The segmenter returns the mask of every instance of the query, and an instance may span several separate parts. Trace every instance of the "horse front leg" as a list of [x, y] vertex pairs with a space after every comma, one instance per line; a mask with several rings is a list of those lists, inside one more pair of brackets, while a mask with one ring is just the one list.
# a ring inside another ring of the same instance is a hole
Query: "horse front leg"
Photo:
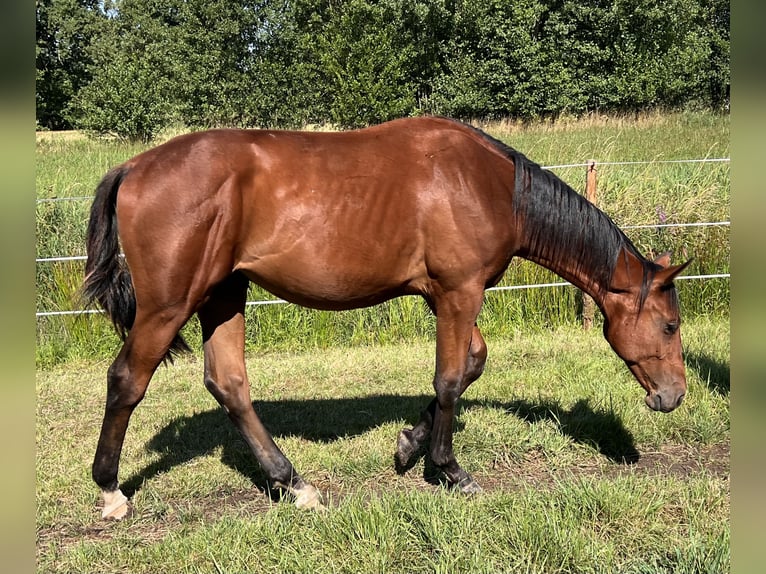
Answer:
[[[416, 461], [416, 456], [426, 444], [431, 435], [434, 417], [438, 403], [435, 397], [422, 413], [419, 422], [411, 429], [402, 429], [398, 436], [395, 457], [397, 467], [402, 473], [412, 467]], [[471, 336], [471, 340], [467, 358], [465, 372], [460, 389], [460, 397], [470, 385], [481, 376], [486, 362], [487, 354], [487, 348], [478, 326], [474, 325]]]
[[434, 383], [436, 397], [423, 412], [419, 422], [413, 429], [405, 429], [400, 432], [397, 443], [396, 462], [401, 471], [413, 464], [413, 455], [421, 449], [430, 436], [431, 440], [431, 458], [435, 465], [445, 474], [449, 481], [468, 494], [480, 491], [480, 487], [456, 461], [452, 446], [453, 429], [456, 403], [471, 383], [481, 375], [486, 361], [487, 351], [485, 342], [475, 322], [481, 306], [483, 288], [450, 293], [436, 301], [434, 306], [437, 313], [437, 362]]

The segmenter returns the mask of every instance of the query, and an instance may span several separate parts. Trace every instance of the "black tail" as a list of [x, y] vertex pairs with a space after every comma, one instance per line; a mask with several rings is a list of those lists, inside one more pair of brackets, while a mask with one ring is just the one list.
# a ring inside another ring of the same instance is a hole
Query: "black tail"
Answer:
[[[83, 288], [83, 294], [87, 305], [98, 302], [110, 318], [116, 330], [124, 341], [134, 322], [136, 313], [136, 303], [135, 294], [129, 269], [120, 253], [116, 214], [116, 204], [117, 194], [123, 178], [127, 175], [129, 168], [121, 166], [110, 170], [99, 183], [91, 209], [87, 232], [87, 258]], [[172, 359], [172, 354], [191, 350], [181, 336], [177, 334], [165, 359]]]

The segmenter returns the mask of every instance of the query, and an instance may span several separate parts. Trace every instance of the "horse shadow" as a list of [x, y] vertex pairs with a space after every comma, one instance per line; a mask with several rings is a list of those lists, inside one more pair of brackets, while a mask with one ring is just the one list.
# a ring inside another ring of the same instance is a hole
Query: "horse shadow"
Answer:
[[701, 380], [706, 384], [711, 391], [722, 396], [730, 394], [730, 363], [718, 360], [701, 353], [692, 352], [685, 354], [685, 362], [688, 368], [696, 371]]
[[[364, 397], [321, 399], [254, 401], [254, 407], [278, 443], [280, 437], [296, 436], [313, 442], [330, 443], [342, 437], [361, 435], [382, 424], [401, 421], [404, 413], [412, 414], [409, 426], [415, 423], [420, 413], [433, 396], [372, 395]], [[140, 489], [144, 481], [219, 449], [223, 463], [250, 479], [254, 486], [274, 499], [278, 496], [269, 489], [267, 478], [236, 429], [221, 407], [173, 419], [146, 444], [148, 450], [162, 454], [159, 458], [125, 480], [121, 487], [129, 497]], [[508, 416], [515, 416], [531, 424], [544, 420], [553, 421], [562, 432], [576, 442], [591, 445], [610, 460], [623, 465], [638, 462], [639, 456], [633, 437], [614, 413], [591, 407], [589, 400], [580, 400], [568, 409], [554, 400], [529, 401], [525, 400], [498, 401], [478, 399], [464, 399], [460, 401], [461, 410], [486, 407], [502, 409]], [[406, 472], [421, 458], [425, 457], [424, 478], [433, 484], [438, 474], [424, 448], [405, 468], [397, 468], [397, 472]], [[462, 429], [458, 415], [456, 433]], [[392, 454], [396, 437], [392, 435]]]

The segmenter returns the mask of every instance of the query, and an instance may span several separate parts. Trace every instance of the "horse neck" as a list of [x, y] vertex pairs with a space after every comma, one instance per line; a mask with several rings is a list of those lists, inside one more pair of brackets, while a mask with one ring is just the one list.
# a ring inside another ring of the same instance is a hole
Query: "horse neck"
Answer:
[[600, 307], [608, 288], [618, 253], [622, 251], [635, 258], [637, 253], [630, 242], [608, 216], [553, 174], [543, 171], [539, 167], [526, 165], [523, 174], [518, 174], [516, 189], [522, 193], [514, 193], [514, 204], [518, 224], [521, 230], [521, 248], [517, 254], [550, 270], [591, 296]]
[[524, 258], [544, 267], [555, 273], [562, 278], [580, 289], [593, 298], [600, 307], [605, 293], [609, 285], [603, 285], [591, 275], [570, 261], [556, 260], [550, 260], [546, 258], [537, 256], [531, 252], [523, 255]]

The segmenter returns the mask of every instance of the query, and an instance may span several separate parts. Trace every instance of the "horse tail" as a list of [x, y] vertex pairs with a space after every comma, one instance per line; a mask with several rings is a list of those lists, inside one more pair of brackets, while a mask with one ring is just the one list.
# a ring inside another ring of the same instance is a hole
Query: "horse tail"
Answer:
[[[121, 183], [130, 170], [128, 166], [119, 166], [109, 171], [99, 183], [91, 209], [87, 228], [86, 241], [87, 262], [85, 268], [85, 277], [82, 292], [87, 305], [97, 302], [110, 318], [117, 332], [124, 341], [134, 323], [136, 314], [136, 297], [129, 268], [121, 254], [116, 213], [116, 200]], [[172, 361], [172, 354], [190, 350], [187, 344], [180, 335], [176, 335], [165, 358]]]

